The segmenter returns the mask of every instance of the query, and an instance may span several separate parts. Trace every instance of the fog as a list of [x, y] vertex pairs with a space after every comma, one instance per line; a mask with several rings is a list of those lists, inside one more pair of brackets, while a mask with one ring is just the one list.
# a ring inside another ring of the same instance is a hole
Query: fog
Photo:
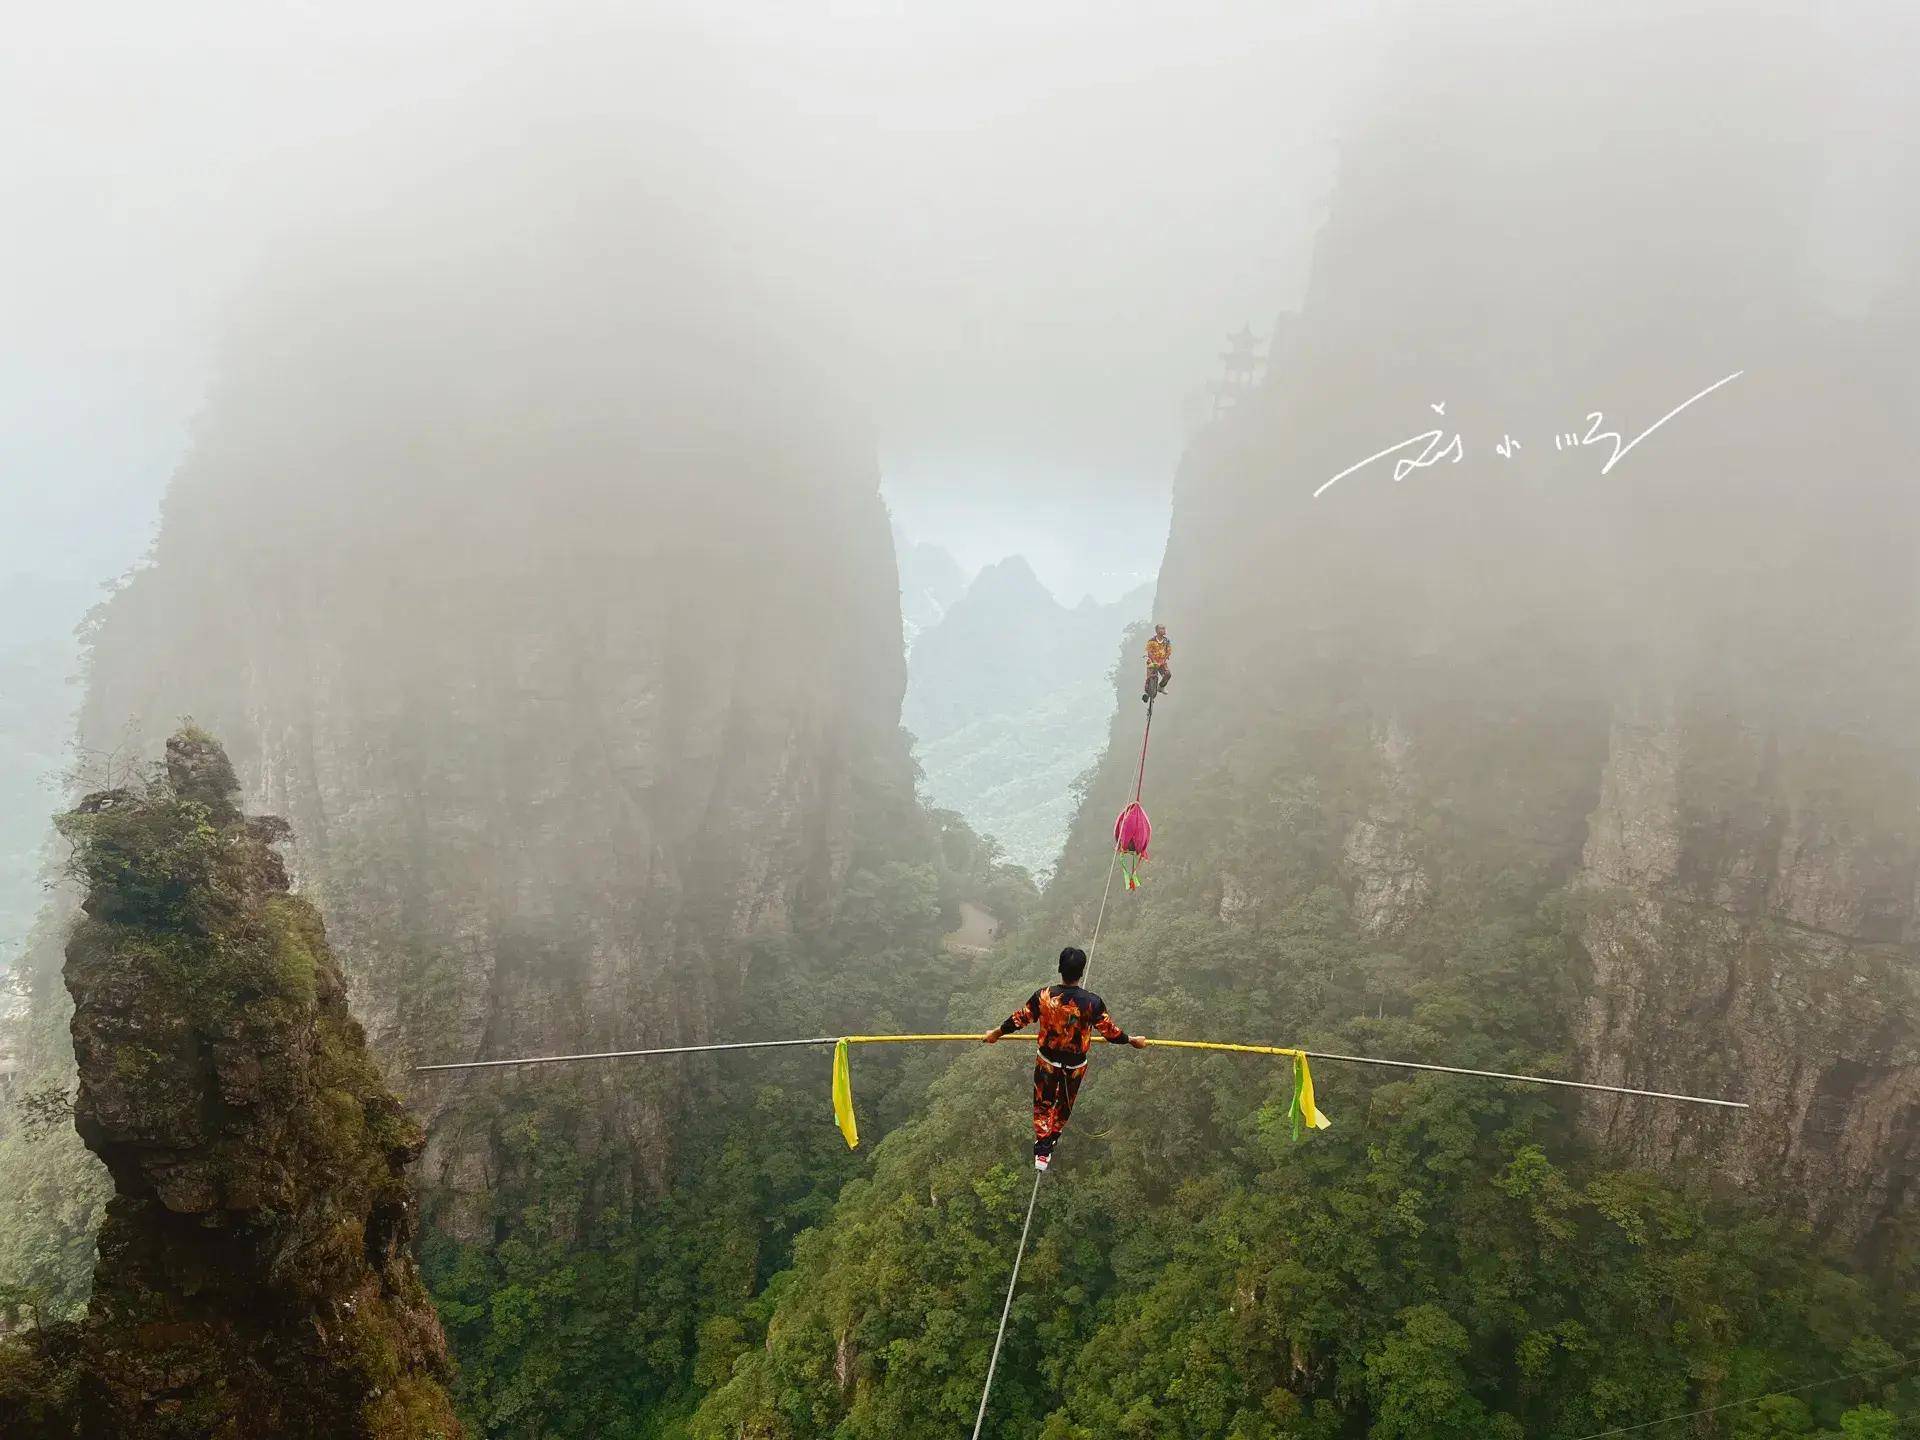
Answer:
[[[944, 11], [888, 5], [554, 5], [261, 7], [206, 4], [43, 10], [18, 21], [0, 65], [6, 347], [0, 568], [104, 579], [135, 559], [236, 315], [321, 247], [338, 254], [364, 232], [375, 269], [396, 213], [467, 207], [476, 229], [433, 228], [452, 265], [466, 248], [498, 251], [621, 194], [674, 217], [732, 285], [768, 287], [808, 325], [808, 346], [867, 408], [897, 513], [921, 537], [940, 531], [969, 565], [1026, 548], [1056, 588], [1116, 591], [1156, 566], [1187, 396], [1211, 376], [1220, 337], [1247, 322], [1260, 329], [1297, 294], [1330, 170], [1336, 111], [1362, 77], [1376, 37], [1346, 6], [988, 5]], [[518, 188], [543, 215], [485, 203]]]
[[[1640, 384], [1649, 414], [1726, 370], [1767, 359], [1756, 345], [1788, 309], [1842, 327], [1871, 321], [1883, 385], [1910, 374], [1915, 181], [1914, 21], [1906, 5], [1551, 8], [1486, 0], [1454, 5], [996, 4], [941, 8], [878, 4], [578, 4], [43, 7], [16, 20], [0, 62], [0, 315], [0, 581], [13, 597], [0, 619], [1, 684], [37, 717], [22, 773], [42, 774], [71, 652], [60, 643], [97, 587], [134, 567], [152, 540], [162, 492], [219, 394], [266, 425], [302, 372], [280, 366], [275, 327], [338, 320], [337, 344], [380, 352], [326, 367], [363, 399], [303, 425], [405, 413], [407, 391], [453, 375], [463, 334], [523, 345], [529, 374], [566, 349], [604, 358], [631, 348], [676, 385], [705, 384], [707, 420], [724, 427], [762, 365], [805, 388], [876, 464], [899, 533], [946, 547], [967, 571], [1019, 552], [1062, 599], [1114, 598], [1157, 573], [1167, 539], [1173, 478], [1231, 330], [1267, 338], [1320, 295], [1318, 355], [1296, 392], [1335, 397], [1296, 429], [1292, 452], [1336, 466], [1402, 430], [1410, 337], [1473, 334], [1501, 385], [1610, 337], [1591, 357], [1595, 385]], [[1597, 284], [1647, 275], [1672, 291], [1628, 324]], [[1462, 137], [1426, 134], [1437, 114], [1487, 158], [1472, 195], [1457, 191]], [[1340, 328], [1374, 275], [1396, 296], [1357, 334]], [[1680, 337], [1724, 368], [1655, 374]], [[1585, 169], [1593, 135], [1626, 136], [1609, 171]], [[662, 413], [636, 392], [627, 421]]]
[[[1911, 426], [1920, 378], [1920, 6], [1799, 0], [959, 0], [496, 0], [46, 7], [14, 19], [0, 68], [0, 1088], [34, 1081], [31, 1126], [1, 1106], [0, 1211], [0, 1333], [41, 1290], [105, 1325], [151, 1312], [150, 1246], [127, 1216], [203, 1241], [243, 1211], [271, 1278], [373, 1263], [440, 1337], [407, 1261], [415, 1213], [476, 1434], [787, 1434], [808, 1413], [845, 1435], [951, 1434], [991, 1327], [981, 1243], [1017, 1218], [1025, 1104], [976, 1045], [950, 1069], [862, 1067], [894, 1145], [853, 1156], [812, 1125], [823, 1074], [708, 1061], [512, 1078], [501, 1062], [979, 1034], [1069, 936], [1148, 1033], [1303, 1046], [1286, 1068], [1109, 1071], [1069, 1142], [1072, 1207], [1026, 1208], [1064, 1305], [1007, 1330], [1024, 1248], [1008, 1270], [1000, 1407], [1059, 1433], [1617, 1434], [1772, 1384], [1851, 1434], [1892, 1433], [1839, 1391], [1916, 1353], [1914, 1182], [1920, 1175], [1920, 496]], [[395, 1097], [334, 1089], [360, 1044], [268, 1042], [315, 1081], [260, 1083], [247, 1046], [341, 993], [423, 1133], [400, 1136]], [[275, 1377], [394, 1353], [318, 1283], [290, 1310], [234, 1270], [297, 1340], [228, 1373]], [[318, 1117], [312, 1204], [280, 1184], [295, 1166], [201, 1170], [236, 1124], [303, 1138], [282, 1093]], [[1045, 1173], [1080, 1071], [1052, 1053], [1036, 1073], [1035, 1174]], [[1327, 1077], [1338, 1126], [1303, 1136], [1308, 1056], [1399, 1071]], [[149, 1377], [215, 1371], [92, 1338], [59, 1345]], [[138, 796], [121, 783], [188, 718], [187, 769]], [[62, 825], [90, 885], [80, 926], [44, 817], [87, 794]], [[83, 1191], [93, 1152], [122, 1190], [95, 1254]], [[108, 1126], [148, 1108], [150, 1204]], [[1582, 1087], [1560, 1105], [1508, 1087], [1531, 1076]], [[341, 1226], [336, 1180], [383, 1212]], [[413, 1403], [384, 1369], [366, 1404]]]
[[[941, 538], [969, 567], [1024, 549], [1058, 591], [1116, 593], [1158, 566], [1168, 480], [1197, 390], [1212, 376], [1222, 336], [1297, 305], [1340, 150], [1393, 93], [1380, 75], [1418, 16], [1466, 36], [1459, 84], [1500, 85], [1503, 48], [1559, 24], [1574, 49], [1592, 40], [1571, 12], [1518, 25], [1508, 7], [1173, 4], [725, 4], [256, 7], [202, 2], [160, 11], [132, 4], [39, 10], [17, 21], [0, 63], [0, 260], [9, 342], [0, 365], [0, 569], [101, 581], [136, 559], [236, 312], [325, 239], [350, 247], [357, 228], [450, 195], [484, 197], [539, 176], [545, 217], [495, 208], [477, 233], [434, 232], [451, 261], [621, 192], [681, 217], [734, 283], [766, 285], [800, 315], [810, 349], [867, 408], [895, 511], [915, 538]], [[1906, 25], [1894, 6], [1826, 9], [1814, 69], [1848, 77], [1825, 97], [1832, 193], [1810, 226], [1820, 278], [1841, 305], [1867, 306], [1900, 262], [1896, 234], [1874, 220], [1898, 184]], [[1749, 7], [1721, 7], [1729, 58], [1742, 53]]]

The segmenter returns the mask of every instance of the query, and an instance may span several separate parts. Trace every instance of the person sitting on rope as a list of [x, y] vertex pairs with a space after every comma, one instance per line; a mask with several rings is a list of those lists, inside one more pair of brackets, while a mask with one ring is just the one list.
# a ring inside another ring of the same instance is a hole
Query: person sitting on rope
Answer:
[[1155, 695], [1166, 690], [1171, 682], [1170, 659], [1172, 646], [1164, 624], [1156, 624], [1154, 634], [1146, 641], [1145, 651], [1147, 666], [1146, 680], [1142, 698], [1144, 702], [1150, 702]]
[[1086, 952], [1071, 945], [1060, 952], [1059, 969], [1063, 983], [1037, 990], [1021, 1008], [981, 1038], [988, 1045], [1037, 1021], [1039, 1026], [1033, 1102], [1034, 1165], [1044, 1171], [1070, 1115], [1087, 1066], [1092, 1035], [1096, 1031], [1109, 1042], [1145, 1049], [1145, 1040], [1127, 1035], [1113, 1020], [1100, 997], [1078, 985], [1088, 963]]

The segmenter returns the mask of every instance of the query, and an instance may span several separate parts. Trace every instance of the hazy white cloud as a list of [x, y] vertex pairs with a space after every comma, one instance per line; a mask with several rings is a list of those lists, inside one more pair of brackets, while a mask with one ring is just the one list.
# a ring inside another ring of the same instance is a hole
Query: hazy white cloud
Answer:
[[[603, 188], [637, 187], [700, 235], [718, 270], [744, 276], [743, 297], [779, 293], [821, 358], [865, 404], [896, 496], [929, 490], [928, 515], [963, 497], [989, 515], [1041, 490], [1088, 504], [1140, 506], [1147, 527], [1127, 564], [1153, 563], [1185, 391], [1206, 378], [1219, 334], [1249, 319], [1259, 326], [1297, 290], [1331, 164], [1331, 115], [1368, 55], [1369, 33], [1347, 6], [1200, 4], [469, 4], [264, 6], [200, 2], [43, 7], [16, 17], [0, 63], [0, 300], [11, 340], [0, 364], [0, 567], [115, 568], [138, 550], [236, 304], [364, 228], [391, 238], [393, 214], [499, 182], [532, 206], [593, 208]], [[430, 244], [512, 245], [507, 210], [479, 208], [468, 235], [426, 231]], [[525, 217], [528, 246], [563, 216]]]

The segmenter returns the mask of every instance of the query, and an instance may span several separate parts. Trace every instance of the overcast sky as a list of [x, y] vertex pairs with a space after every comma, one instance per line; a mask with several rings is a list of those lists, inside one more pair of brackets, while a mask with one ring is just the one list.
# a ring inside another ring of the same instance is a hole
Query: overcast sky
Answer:
[[0, 369], [0, 569], [104, 579], [135, 561], [151, 532], [158, 493], [185, 444], [229, 312], [318, 233], [340, 234], [450, 175], [565, 151], [578, 186], [595, 185], [592, 152], [644, 157], [648, 182], [808, 305], [870, 415], [895, 513], [914, 538], [943, 540], [970, 566], [1023, 549], [1058, 589], [1116, 591], [1157, 564], [1186, 397], [1209, 376], [1222, 335], [1248, 321], [1260, 329], [1297, 296], [1332, 167], [1336, 117], [1363, 83], [1374, 42], [1365, 7], [1323, 0], [1275, 7], [1187, 0], [1176, 3], [763, 4], [337, 3], [295, 5], [189, 2], [34, 7], [13, 18], [0, 68], [0, 303], [8, 333]]

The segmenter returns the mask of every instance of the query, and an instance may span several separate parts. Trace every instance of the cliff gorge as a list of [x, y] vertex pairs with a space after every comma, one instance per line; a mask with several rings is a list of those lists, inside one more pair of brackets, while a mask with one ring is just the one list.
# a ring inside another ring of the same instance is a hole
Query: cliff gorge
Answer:
[[[832, 1132], [793, 1121], [818, 1109], [814, 1069], [795, 1057], [414, 1080], [414, 1062], [648, 1046], [927, 1022], [942, 1006], [958, 876], [986, 866], [971, 837], [920, 809], [898, 720], [905, 675], [895, 568], [869, 442], [758, 311], [697, 265], [636, 267], [612, 247], [533, 284], [515, 248], [481, 254], [464, 234], [450, 254], [355, 242], [353, 264], [315, 264], [235, 326], [221, 380], [167, 497], [152, 559], [113, 598], [91, 632], [81, 740], [99, 764], [142, 754], [184, 713], [224, 736], [247, 803], [288, 817], [288, 871], [325, 917], [373, 1053], [425, 1124], [426, 1263], [463, 1362], [464, 1403], [489, 1434], [603, 1433], [683, 1385], [709, 1313], [746, 1300], [855, 1160]], [[23, 1195], [20, 1224], [39, 1238], [65, 1221], [43, 1196], [76, 1192], [67, 1176]], [[54, 915], [27, 971], [45, 980], [61, 925]], [[51, 1037], [27, 1067], [57, 1081], [61, 1056]], [[571, 230], [546, 253], [578, 253]]]
[[[1624, 41], [1595, 37], [1570, 88], [1529, 62], [1522, 16], [1498, 97], [1448, 89], [1474, 42], [1437, 19], [1413, 24], [1399, 105], [1347, 157], [1302, 311], [1282, 320], [1266, 387], [1188, 456], [1158, 610], [1186, 624], [1199, 721], [1170, 731], [1159, 761], [1168, 779], [1197, 778], [1208, 755], [1257, 745], [1253, 714], [1321, 715], [1362, 751], [1338, 794], [1333, 873], [1371, 934], [1392, 937], [1477, 877], [1445, 858], [1447, 837], [1469, 837], [1484, 861], [1578, 899], [1584, 994], [1571, 1038], [1581, 1071], [1629, 1085], [1734, 1094], [1756, 1106], [1743, 1123], [1634, 1103], [1593, 1101], [1584, 1123], [1620, 1155], [1780, 1189], [1808, 1214], [1857, 1239], [1900, 1213], [1920, 1156], [1920, 753], [1909, 718], [1920, 701], [1919, 504], [1891, 468], [1912, 386], [1881, 364], [1914, 334], [1912, 293], [1894, 290], [1865, 314], [1841, 311], [1816, 260], [1821, 200], [1852, 139], [1816, 119], [1832, 110], [1820, 73], [1786, 63], [1796, 47], [1832, 47], [1834, 36], [1784, 16], [1760, 28], [1737, 123], [1686, 140], [1691, 68], [1714, 49], [1712, 18], [1644, 13], [1634, 44], [1669, 57], [1650, 77]], [[1314, 491], [1380, 446], [1432, 429], [1437, 463], [1394, 473], [1424, 442]], [[1649, 196], [1685, 193], [1689, 224], [1655, 224]], [[1577, 198], [1562, 186], [1565, 137], [1584, 137]], [[1226, 704], [1251, 671], [1260, 710]], [[1637, 121], [1620, 125], [1610, 107], [1630, 93]], [[1677, 406], [1727, 380], [1624, 451]], [[1465, 459], [1438, 458], [1457, 434]]]
[[[642, 300], [575, 311], [560, 296], [468, 315], [452, 293], [414, 294], [404, 329], [384, 322], [394, 291], [374, 284], [275, 320], [270, 348], [241, 353], [170, 496], [152, 563], [117, 597], [95, 639], [82, 733], [90, 745], [189, 711], [227, 737], [246, 792], [295, 825], [290, 865], [328, 915], [376, 1051], [397, 1076], [414, 1061], [708, 1039], [745, 974], [747, 941], [825, 917], [846, 874], [858, 777], [905, 786], [896, 712], [904, 682], [888, 535], [871, 462], [769, 379], [711, 407], [724, 360], [677, 336], [679, 375], [658, 374], [659, 315]], [[457, 1081], [425, 1091], [433, 1185], [486, 1189], [485, 1141], [460, 1131]], [[664, 1174], [667, 1118], [643, 1085], [610, 1100], [603, 1121], [646, 1185]], [[514, 357], [525, 348], [548, 358], [528, 371]]]
[[419, 1209], [406, 1174], [424, 1139], [372, 1064], [317, 913], [289, 889], [275, 846], [288, 836], [283, 820], [243, 816], [227, 756], [207, 734], [188, 728], [167, 741], [165, 761], [134, 786], [92, 794], [61, 821], [87, 894], [65, 958], [79, 1080], [73, 1124], [113, 1177], [115, 1192], [101, 1225], [91, 1311], [82, 1322], [30, 1331], [0, 1363], [0, 1423], [9, 1435], [163, 1437], [454, 1437], [462, 1433], [443, 1383], [451, 1376], [444, 1337], [413, 1256]]
[[1052, 868], [1072, 817], [1075, 782], [1097, 757], [1110, 707], [1108, 673], [1117, 637], [1146, 617], [1151, 593], [1143, 587], [1106, 605], [1087, 597], [1074, 607], [1064, 606], [1045, 588], [1025, 559], [1014, 555], [983, 569], [937, 621], [919, 632], [911, 651], [902, 720], [913, 736], [929, 802], [961, 812], [974, 827], [1001, 843], [1010, 861], [1039, 874]]
[[[1521, 6], [1481, 25], [1407, 6], [1379, 114], [1349, 140], [1306, 296], [1276, 328], [1267, 379], [1189, 447], [1154, 610], [1177, 642], [1179, 684], [1157, 708], [1144, 798], [1157, 824], [1143, 891], [1110, 898], [1090, 979], [1131, 1032], [1264, 1042], [1745, 1098], [1744, 1113], [1604, 1101], [1337, 1065], [1315, 1067], [1332, 1130], [1291, 1143], [1287, 1077], [1251, 1060], [1098, 1053], [1038, 1209], [987, 1416], [992, 1434], [1045, 1437], [1577, 1437], [1895, 1361], [1911, 1352], [1919, 955], [1914, 925], [1920, 659], [1915, 493], [1894, 471], [1912, 384], [1880, 363], [1913, 342], [1914, 295], [1897, 289], [1864, 313], [1835, 307], [1809, 231], [1847, 137], [1815, 125], [1831, 35], [1788, 16], [1751, 27], [1738, 105], [1703, 128], [1693, 82], [1718, 56], [1713, 19], [1644, 7], [1570, 54]], [[936, 1438], [971, 1424], [1024, 1202], [1024, 1076], [1002, 1055], [958, 1060], [920, 1116], [879, 1143], [873, 1185], [849, 1190], [771, 1296], [762, 1347], [707, 1399], [694, 1434]], [[1042, 914], [955, 1001], [969, 1026], [1006, 1014], [1100, 915], [1114, 815], [1132, 794], [1142, 711], [1126, 653], [1107, 756], [1090, 787]], [[1898, 1371], [1786, 1404], [1753, 1434], [1829, 1434], [1890, 1422], [1916, 1392]]]

